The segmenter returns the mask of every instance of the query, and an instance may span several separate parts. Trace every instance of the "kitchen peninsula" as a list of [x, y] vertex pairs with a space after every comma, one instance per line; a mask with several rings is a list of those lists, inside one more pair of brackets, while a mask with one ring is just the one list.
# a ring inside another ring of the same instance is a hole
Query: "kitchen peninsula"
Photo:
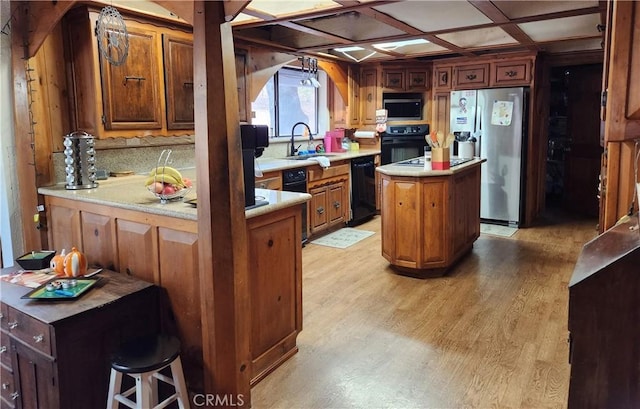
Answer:
[[381, 190], [382, 254], [400, 274], [423, 278], [444, 275], [449, 268], [464, 255], [469, 252], [480, 233], [480, 170], [483, 159], [476, 158], [445, 170], [426, 170], [423, 164], [395, 163], [378, 167], [377, 172], [381, 173]]
[[[197, 208], [181, 200], [164, 204], [143, 186], [147, 175], [133, 175], [101, 181], [96, 189], [67, 190], [61, 185], [40, 188], [39, 193], [45, 195], [50, 246], [58, 251], [76, 246], [88, 256], [89, 263], [133, 276], [158, 285], [165, 290], [173, 315], [171, 322], [163, 322], [164, 328], [175, 328], [182, 342], [181, 356], [189, 389], [196, 392], [202, 388], [203, 365], [208, 366], [213, 363], [203, 361], [200, 290], [198, 267], [198, 239]], [[284, 361], [297, 352], [296, 337], [302, 329], [302, 307], [301, 250], [302, 208], [310, 198], [309, 194], [256, 189], [256, 195], [270, 203], [246, 211], [251, 333], [251, 361], [249, 366], [251, 383], [255, 384]], [[182, 170], [183, 176], [195, 179], [195, 169]], [[196, 198], [194, 188], [184, 199]]]

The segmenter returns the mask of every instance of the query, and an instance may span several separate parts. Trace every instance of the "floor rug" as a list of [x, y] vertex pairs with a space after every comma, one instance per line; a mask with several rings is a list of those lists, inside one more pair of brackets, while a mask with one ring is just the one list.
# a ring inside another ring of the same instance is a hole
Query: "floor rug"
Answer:
[[354, 228], [350, 228], [346, 227], [326, 235], [310, 242], [316, 244], [331, 247], [344, 249], [376, 233], [372, 231], [359, 230]]
[[511, 237], [518, 229], [516, 228], [505, 226], [481, 223], [480, 230], [481, 234], [486, 234], [499, 236], [504, 237]]

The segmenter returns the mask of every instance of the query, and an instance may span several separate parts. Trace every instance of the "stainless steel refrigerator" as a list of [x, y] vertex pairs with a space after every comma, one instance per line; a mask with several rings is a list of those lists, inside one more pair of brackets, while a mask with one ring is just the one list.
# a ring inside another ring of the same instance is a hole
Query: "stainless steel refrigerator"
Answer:
[[481, 168], [481, 195], [480, 217], [485, 222], [508, 225], [516, 227], [521, 224], [524, 205], [525, 179], [525, 152], [528, 123], [528, 88], [504, 88], [451, 91], [450, 128], [460, 142], [472, 137], [476, 138], [476, 156], [486, 159]]

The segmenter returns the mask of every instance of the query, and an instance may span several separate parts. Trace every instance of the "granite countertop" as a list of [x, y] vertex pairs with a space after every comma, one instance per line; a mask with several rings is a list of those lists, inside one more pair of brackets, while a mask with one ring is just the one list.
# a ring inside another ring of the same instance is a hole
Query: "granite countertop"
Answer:
[[[186, 194], [183, 200], [169, 201], [163, 205], [143, 184], [147, 176], [139, 174], [121, 177], [111, 177], [106, 180], [98, 181], [99, 187], [92, 189], [66, 190], [63, 184], [39, 188], [38, 192], [44, 195], [85, 202], [160, 215], [191, 220], [197, 220], [197, 209], [184, 201], [196, 198], [197, 181], [195, 181], [196, 168], [180, 169], [183, 176], [193, 180], [193, 187], [190, 192]], [[310, 194], [260, 189], [256, 189], [256, 199], [266, 199], [270, 204], [245, 210], [246, 217], [250, 218], [273, 212], [280, 209], [307, 202], [311, 198]], [[304, 161], [290, 161], [294, 162], [306, 162]]]
[[[452, 175], [470, 168], [471, 167], [479, 166], [487, 160], [476, 157], [471, 160], [456, 166], [454, 166], [447, 170], [428, 170], [424, 168], [424, 165], [411, 165], [394, 163], [377, 167], [376, 171], [389, 176], [410, 177], [430, 177]], [[453, 156], [452, 159], [456, 159]]]
[[[281, 158], [265, 158], [261, 157], [256, 159], [257, 167], [264, 172], [276, 171], [281, 170], [317, 165], [319, 162], [310, 159], [300, 160]], [[361, 149], [357, 151], [349, 151], [341, 153], [334, 152], [326, 154], [320, 154], [317, 156], [325, 156], [331, 162], [345, 160], [349, 160], [354, 158], [373, 155], [380, 154], [380, 150], [370, 149]]]

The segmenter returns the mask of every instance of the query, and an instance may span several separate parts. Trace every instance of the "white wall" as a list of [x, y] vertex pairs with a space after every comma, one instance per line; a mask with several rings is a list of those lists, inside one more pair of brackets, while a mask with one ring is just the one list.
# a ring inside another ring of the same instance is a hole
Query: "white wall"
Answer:
[[[3, 266], [7, 267], [14, 265], [14, 259], [24, 253], [22, 229], [19, 211], [19, 193], [17, 189], [17, 179], [14, 172], [16, 168], [15, 155], [15, 141], [13, 121], [13, 91], [11, 64], [11, 35], [0, 34], [0, 89], [4, 90], [0, 95], [0, 169], [3, 169], [0, 173], [0, 238], [2, 249]], [[10, 18], [10, 0], [0, 0], [0, 27], [1, 29]]]

